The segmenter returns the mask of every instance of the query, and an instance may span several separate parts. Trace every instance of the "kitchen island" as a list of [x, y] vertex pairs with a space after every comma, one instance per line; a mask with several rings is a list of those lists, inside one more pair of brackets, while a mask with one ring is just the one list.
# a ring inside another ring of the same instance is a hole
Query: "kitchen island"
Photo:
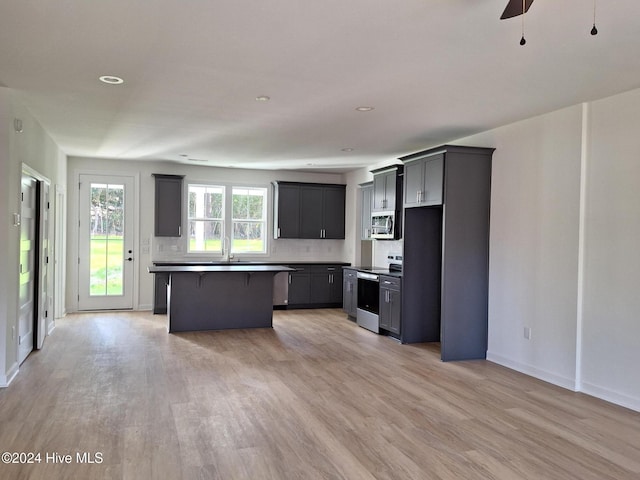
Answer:
[[275, 273], [291, 271], [289, 267], [278, 265], [224, 264], [223, 265], [173, 266], [148, 266], [149, 273], [158, 274], [168, 274], [167, 297], [167, 332], [178, 332], [204, 330], [217, 330], [247, 328], [272, 328], [272, 311], [273, 281]]

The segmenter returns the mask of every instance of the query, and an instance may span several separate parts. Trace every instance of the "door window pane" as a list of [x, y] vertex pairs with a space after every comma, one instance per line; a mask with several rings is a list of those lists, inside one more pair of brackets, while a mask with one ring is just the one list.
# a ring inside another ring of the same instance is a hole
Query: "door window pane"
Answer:
[[91, 183], [90, 246], [89, 252], [90, 258], [90, 296], [108, 296], [123, 295], [124, 235], [124, 185], [101, 184]]

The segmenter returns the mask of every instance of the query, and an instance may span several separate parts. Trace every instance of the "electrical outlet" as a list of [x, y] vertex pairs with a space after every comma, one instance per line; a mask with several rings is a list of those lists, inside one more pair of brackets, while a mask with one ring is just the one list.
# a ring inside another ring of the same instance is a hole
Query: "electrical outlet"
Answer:
[[528, 340], [532, 339], [531, 338], [531, 328], [529, 327], [524, 327], [524, 338]]

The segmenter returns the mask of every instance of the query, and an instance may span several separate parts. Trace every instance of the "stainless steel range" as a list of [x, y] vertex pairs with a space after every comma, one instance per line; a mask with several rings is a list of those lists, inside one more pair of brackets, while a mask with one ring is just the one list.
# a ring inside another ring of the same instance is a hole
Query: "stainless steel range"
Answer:
[[357, 271], [357, 313], [356, 320], [358, 325], [362, 327], [377, 333], [379, 332], [379, 275], [373, 273]]
[[397, 272], [402, 270], [402, 254], [389, 254], [387, 258], [388, 265], [387, 269], [379, 268], [363, 269], [359, 269], [357, 273], [357, 310], [356, 321], [358, 325], [375, 333], [379, 333], [379, 306], [380, 298], [379, 281], [379, 276], [393, 272]]

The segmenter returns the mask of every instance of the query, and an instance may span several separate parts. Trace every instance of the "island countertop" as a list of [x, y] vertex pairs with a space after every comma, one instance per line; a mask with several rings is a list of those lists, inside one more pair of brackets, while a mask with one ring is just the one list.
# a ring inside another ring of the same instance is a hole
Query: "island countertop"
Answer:
[[290, 271], [296, 270], [283, 265], [243, 264], [237, 264], [231, 263], [229, 264], [205, 265], [174, 265], [148, 266], [148, 273], [199, 273], [222, 272], [240, 272], [253, 273], [257, 272], [270, 273], [274, 273]]

